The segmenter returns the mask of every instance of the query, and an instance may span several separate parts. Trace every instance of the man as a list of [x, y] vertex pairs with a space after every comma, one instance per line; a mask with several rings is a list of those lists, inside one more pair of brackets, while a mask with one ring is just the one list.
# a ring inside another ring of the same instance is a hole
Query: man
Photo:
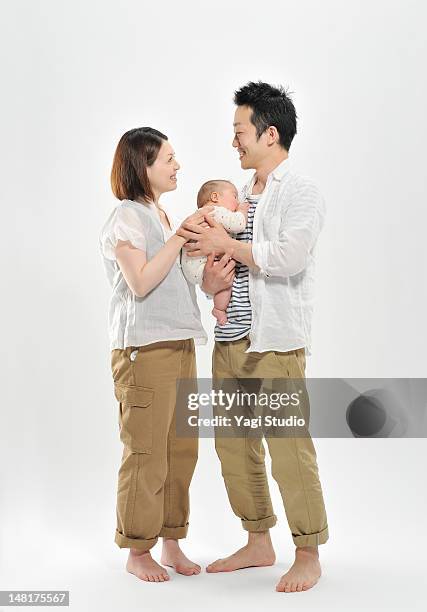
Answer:
[[[311, 354], [311, 320], [313, 305], [314, 258], [317, 239], [323, 224], [325, 209], [323, 198], [312, 180], [293, 171], [288, 157], [289, 148], [296, 133], [296, 113], [293, 103], [283, 88], [260, 82], [250, 82], [235, 93], [234, 139], [232, 144], [237, 149], [242, 169], [255, 169], [254, 175], [240, 195], [250, 203], [247, 228], [233, 240], [221, 225], [206, 217], [210, 227], [185, 225], [180, 234], [192, 242], [184, 245], [190, 256], [209, 255], [202, 290], [212, 294], [232, 283], [232, 297], [227, 310], [228, 324], [215, 327], [215, 347], [213, 357], [213, 378], [278, 377], [305, 378], [305, 354]], [[272, 462], [272, 473], [279, 486], [296, 550], [294, 564], [275, 587], [277, 591], [290, 592], [306, 590], [316, 584], [321, 574], [318, 546], [328, 540], [328, 527], [314, 446], [310, 435], [266, 439]], [[275, 558], [269, 531], [276, 521], [270, 498], [264, 462], [265, 449], [261, 438], [217, 438], [215, 442], [231, 506], [248, 532], [248, 544], [228, 557], [216, 561], [207, 567], [208, 572], [230, 571], [245, 567], [273, 565]], [[227, 253], [236, 261], [234, 271], [229, 267]], [[227, 255], [214, 264], [214, 253]]]

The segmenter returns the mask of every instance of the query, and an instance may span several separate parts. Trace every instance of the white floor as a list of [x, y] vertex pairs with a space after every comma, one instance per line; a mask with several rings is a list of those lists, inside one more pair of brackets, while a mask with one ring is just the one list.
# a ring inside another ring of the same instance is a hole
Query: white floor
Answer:
[[[248, 611], [293, 609], [298, 610], [427, 610], [426, 576], [425, 484], [426, 446], [424, 440], [317, 440], [316, 445], [328, 515], [330, 540], [319, 548], [324, 573], [318, 584], [307, 592], [288, 594], [274, 592], [275, 584], [293, 560], [292, 543], [275, 483], [271, 480], [271, 493], [279, 524], [271, 531], [278, 560], [274, 567], [241, 570], [233, 573], [184, 577], [171, 572], [172, 579], [168, 583], [156, 584], [144, 583], [124, 570], [127, 553], [113, 543], [114, 519], [114, 490], [110, 490], [110, 476], [97, 487], [95, 479], [80, 482], [82, 487], [89, 483], [90, 487], [74, 499], [58, 500], [56, 508], [49, 515], [50, 530], [46, 531], [46, 521], [34, 511], [32, 523], [25, 504], [16, 504], [15, 516], [9, 515], [0, 527], [2, 546], [0, 554], [0, 586], [1, 590], [24, 589], [70, 589], [70, 609], [80, 612], [99, 610], [104, 612], [154, 610], [222, 610]], [[210, 439], [201, 442], [200, 458], [192, 489], [192, 517], [189, 535], [183, 546], [186, 553], [204, 566], [216, 558], [230, 553], [245, 542], [245, 535], [229, 508]], [[154, 548], [153, 555], [159, 557], [159, 544]], [[87, 494], [91, 486], [94, 498]]]
[[[65, 551], [63, 560], [57, 558], [53, 566], [39, 567], [37, 554], [23, 559], [21, 579], [16, 571], [15, 576], [2, 576], [2, 588], [22, 588], [25, 573], [25, 589], [70, 589], [70, 609], [82, 612], [97, 610], [114, 611], [121, 609], [130, 612], [145, 610], [220, 610], [224, 607], [238, 611], [281, 610], [285, 607], [297, 610], [425, 610], [427, 601], [424, 572], [420, 563], [418, 569], [405, 558], [394, 559], [382, 557], [374, 551], [369, 551], [365, 559], [358, 543], [353, 543], [346, 556], [332, 547], [322, 553], [324, 575], [317, 585], [308, 592], [287, 594], [274, 592], [274, 585], [291, 560], [290, 551], [282, 555], [278, 563], [274, 567], [241, 570], [233, 573], [212, 575], [204, 572], [198, 576], [184, 577], [173, 573], [169, 583], [155, 584], [144, 583], [122, 570], [126, 555], [116, 551], [107, 558], [100, 556], [99, 560], [75, 557]], [[215, 555], [197, 555], [197, 560], [205, 566]]]

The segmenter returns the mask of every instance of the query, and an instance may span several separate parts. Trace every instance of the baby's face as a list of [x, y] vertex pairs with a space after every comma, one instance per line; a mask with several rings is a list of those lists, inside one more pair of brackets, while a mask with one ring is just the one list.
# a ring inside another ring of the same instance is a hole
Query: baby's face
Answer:
[[222, 188], [220, 192], [218, 192], [218, 200], [216, 204], [219, 206], [222, 206], [232, 211], [236, 211], [239, 204], [238, 199], [238, 193], [236, 188], [231, 185], [227, 185]]

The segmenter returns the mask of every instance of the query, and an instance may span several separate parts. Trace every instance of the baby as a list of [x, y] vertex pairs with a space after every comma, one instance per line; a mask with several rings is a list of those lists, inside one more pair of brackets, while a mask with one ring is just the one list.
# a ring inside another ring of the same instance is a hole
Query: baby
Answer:
[[[214, 211], [210, 212], [214, 220], [222, 224], [229, 233], [235, 234], [243, 231], [246, 227], [249, 204], [245, 203], [239, 204], [237, 188], [228, 180], [210, 180], [202, 185], [197, 196], [197, 208], [202, 208], [206, 205], [215, 205]], [[183, 248], [181, 262], [184, 275], [188, 281], [194, 284], [202, 285], [204, 268], [207, 258], [206, 256], [198, 257], [190, 257]], [[225, 325], [227, 321], [226, 310], [230, 300], [232, 287], [219, 292], [214, 295], [214, 306], [212, 313], [216, 318], [219, 325]]]

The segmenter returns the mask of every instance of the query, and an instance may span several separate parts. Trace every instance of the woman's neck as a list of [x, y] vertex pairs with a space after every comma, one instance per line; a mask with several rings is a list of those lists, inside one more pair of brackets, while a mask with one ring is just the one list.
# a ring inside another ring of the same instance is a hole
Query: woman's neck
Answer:
[[161, 193], [156, 192], [158, 191], [153, 190], [153, 202], [158, 208], [160, 207], [159, 202], [159, 198], [160, 200]]
[[141, 197], [137, 198], [136, 197], [136, 201], [142, 204], [154, 204], [157, 208], [161, 208], [159, 202], [159, 197], [156, 198], [156, 197], [152, 200], [148, 200]]

